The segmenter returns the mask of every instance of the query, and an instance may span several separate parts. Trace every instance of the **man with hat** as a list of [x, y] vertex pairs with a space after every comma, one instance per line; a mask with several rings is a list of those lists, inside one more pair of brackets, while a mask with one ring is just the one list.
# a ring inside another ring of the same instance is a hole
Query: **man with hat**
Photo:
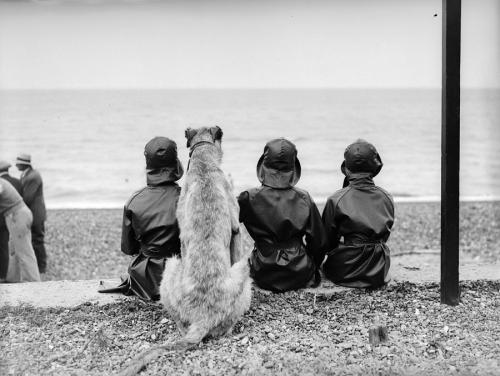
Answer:
[[319, 211], [309, 193], [295, 186], [301, 177], [301, 166], [297, 156], [297, 150], [293, 143], [283, 138], [270, 140], [266, 145], [257, 165], [257, 176], [262, 185], [241, 193], [238, 198], [240, 209], [240, 220], [245, 226], [255, 243], [250, 259], [251, 276], [259, 287], [277, 292], [282, 292], [320, 284], [319, 268], [326, 249], [326, 238]]
[[159, 299], [159, 288], [163, 273], [166, 258], [180, 254], [180, 234], [176, 216], [177, 203], [180, 193], [180, 188], [176, 182], [181, 178], [184, 172], [182, 165], [177, 156], [177, 148], [175, 142], [165, 137], [155, 137], [146, 144], [144, 152], [147, 172], [147, 186], [132, 195], [125, 206], [123, 216], [121, 246], [122, 252], [133, 257], [128, 269], [128, 274], [118, 287], [108, 288], [101, 288], [98, 292], [121, 292], [127, 295], [135, 295], [145, 300], [151, 300], [155, 301]]
[[21, 182], [23, 194], [22, 195], [24, 201], [33, 214], [33, 221], [31, 229], [33, 249], [34, 249], [40, 273], [45, 273], [47, 265], [47, 257], [44, 240], [45, 231], [46, 211], [43, 190], [43, 182], [40, 173], [32, 167], [30, 154], [20, 153], [16, 160], [16, 166], [21, 172]]
[[[6, 277], [8, 268], [9, 258], [9, 250], [8, 246], [9, 238], [9, 233], [6, 225], [4, 216], [0, 216], [0, 282], [4, 281]], [[20, 180], [10, 175], [9, 174], [9, 168], [12, 166], [9, 162], [2, 160], [0, 162], [0, 178], [10, 182], [20, 195], [22, 195], [22, 189]]]
[[322, 267], [326, 277], [335, 283], [346, 287], [367, 288], [378, 288], [389, 281], [388, 274], [390, 263], [390, 251], [386, 243], [389, 237], [394, 221], [394, 203], [391, 195], [383, 189], [374, 184], [373, 179], [380, 171], [383, 165], [380, 157], [374, 146], [366, 141], [360, 139], [347, 147], [341, 169], [347, 180], [347, 185], [329, 197], [325, 206], [322, 217], [329, 241], [329, 251]]

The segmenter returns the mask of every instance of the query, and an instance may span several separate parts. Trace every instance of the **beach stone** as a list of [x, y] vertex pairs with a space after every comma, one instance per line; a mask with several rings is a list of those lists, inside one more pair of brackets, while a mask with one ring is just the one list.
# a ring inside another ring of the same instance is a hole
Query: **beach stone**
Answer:
[[369, 332], [369, 341], [372, 346], [374, 346], [384, 342], [387, 342], [388, 338], [388, 334], [387, 327], [379, 325], [378, 326], [374, 326], [370, 327]]
[[266, 368], [273, 368], [275, 364], [275, 363], [271, 361], [268, 361], [266, 362], [262, 365]]

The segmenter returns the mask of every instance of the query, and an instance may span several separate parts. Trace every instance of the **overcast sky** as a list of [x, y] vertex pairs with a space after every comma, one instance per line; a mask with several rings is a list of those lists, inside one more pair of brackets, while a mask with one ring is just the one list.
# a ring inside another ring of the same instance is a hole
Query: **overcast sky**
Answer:
[[[0, 1], [0, 89], [17, 88], [102, 88], [281, 87], [439, 87], [441, 83], [441, 0], [260, 0], [100, 1], [7, 1]], [[462, 86], [467, 87], [500, 87], [500, 0], [463, 0]]]

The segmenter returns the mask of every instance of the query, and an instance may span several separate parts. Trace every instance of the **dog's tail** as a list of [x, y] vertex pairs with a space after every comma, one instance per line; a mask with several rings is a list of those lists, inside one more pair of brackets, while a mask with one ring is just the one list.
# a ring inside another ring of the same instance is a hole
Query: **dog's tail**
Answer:
[[190, 350], [198, 345], [208, 333], [208, 329], [203, 324], [193, 323], [190, 326], [187, 332], [183, 338], [176, 342], [166, 344], [145, 350], [133, 359], [126, 368], [117, 374], [117, 376], [134, 376], [143, 370], [151, 362], [166, 352], [182, 351], [182, 352]]
[[244, 289], [249, 280], [249, 272], [250, 270], [248, 260], [247, 258], [244, 258], [232, 265], [227, 283], [230, 285], [230, 290], [236, 290], [238, 295]]

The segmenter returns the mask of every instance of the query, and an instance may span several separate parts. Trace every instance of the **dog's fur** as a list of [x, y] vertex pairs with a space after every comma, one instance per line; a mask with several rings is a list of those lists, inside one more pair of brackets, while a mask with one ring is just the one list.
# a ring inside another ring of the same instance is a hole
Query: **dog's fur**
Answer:
[[243, 254], [239, 226], [239, 207], [231, 188], [220, 167], [222, 155], [221, 144], [222, 130], [218, 127], [194, 129], [187, 128], [186, 132], [187, 144], [191, 149], [191, 156], [184, 184], [178, 201], [177, 216], [180, 230], [181, 248], [181, 258], [172, 258], [167, 260], [160, 289], [161, 301], [169, 314], [174, 320], [183, 336], [180, 341], [162, 346], [156, 353], [150, 350], [145, 358], [135, 363], [135, 368], [126, 374], [134, 374], [144, 367], [146, 363], [159, 355], [166, 349], [187, 349], [195, 346], [207, 336], [215, 337], [230, 333], [234, 325], [249, 307], [251, 298], [251, 287], [248, 262], [248, 254]]

